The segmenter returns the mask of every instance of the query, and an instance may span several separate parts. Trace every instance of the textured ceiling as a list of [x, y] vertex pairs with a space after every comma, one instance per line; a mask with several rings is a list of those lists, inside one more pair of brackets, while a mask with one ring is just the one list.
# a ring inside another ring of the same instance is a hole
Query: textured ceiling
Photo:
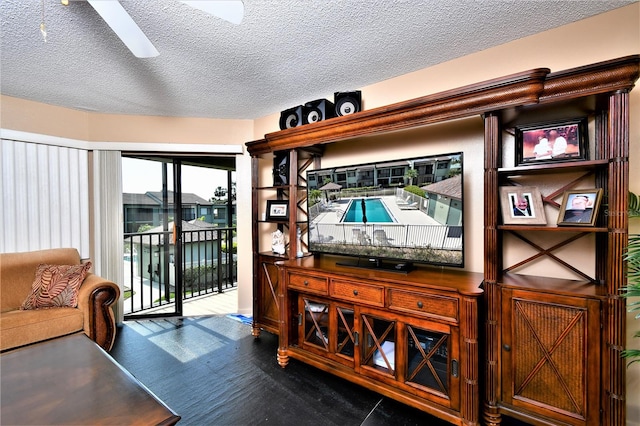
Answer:
[[633, 3], [638, 0], [244, 0], [245, 14], [243, 22], [237, 26], [173, 0], [122, 0], [124, 7], [160, 52], [158, 57], [146, 59], [135, 58], [89, 4], [74, 0], [67, 8], [57, 0], [44, 0], [44, 16], [48, 37], [45, 44], [39, 31], [43, 4], [38, 0], [1, 0], [0, 5], [1, 24], [0, 79], [2, 94], [71, 108], [107, 113], [245, 119], [255, 119], [318, 98], [329, 98], [334, 91], [352, 90]]

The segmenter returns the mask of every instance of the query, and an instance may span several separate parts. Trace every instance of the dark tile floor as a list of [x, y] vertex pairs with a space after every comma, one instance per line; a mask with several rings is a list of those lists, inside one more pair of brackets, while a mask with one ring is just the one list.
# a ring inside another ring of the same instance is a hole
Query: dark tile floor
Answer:
[[211, 316], [126, 322], [120, 327], [111, 355], [125, 368], [182, 417], [179, 425], [329, 425], [343, 426], [424, 425], [439, 426], [447, 423], [346, 381], [294, 360], [283, 370], [276, 362], [277, 337], [264, 331], [258, 339], [252, 338], [250, 326], [225, 316]]

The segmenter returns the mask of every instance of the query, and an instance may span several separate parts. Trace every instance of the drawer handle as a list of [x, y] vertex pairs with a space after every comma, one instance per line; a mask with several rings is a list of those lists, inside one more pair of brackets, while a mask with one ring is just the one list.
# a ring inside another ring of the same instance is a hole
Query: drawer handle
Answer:
[[421, 309], [423, 308], [423, 303], [420, 301], [417, 302], [417, 307]]
[[356, 297], [358, 294], [358, 290], [353, 290], [353, 293]]
[[310, 283], [306, 280], [303, 282], [305, 286], [308, 286], [309, 284]]

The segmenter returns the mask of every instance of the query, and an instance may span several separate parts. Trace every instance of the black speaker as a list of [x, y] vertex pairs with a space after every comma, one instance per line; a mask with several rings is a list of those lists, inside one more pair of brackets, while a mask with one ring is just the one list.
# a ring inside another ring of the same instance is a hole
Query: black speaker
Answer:
[[335, 116], [342, 116], [352, 114], [358, 112], [362, 110], [362, 104], [361, 91], [350, 91], [346, 92], [335, 92], [334, 94]]
[[303, 107], [303, 124], [307, 124], [319, 122], [335, 116], [334, 105], [333, 103], [325, 99], [319, 99], [306, 103]]
[[301, 126], [303, 123], [302, 117], [303, 111], [302, 113], [303, 107], [301, 106], [297, 106], [283, 111], [281, 113], [279, 124], [281, 130]]
[[283, 153], [275, 153], [274, 160], [273, 174], [274, 180], [274, 186], [285, 185], [289, 184], [289, 156], [287, 151]]

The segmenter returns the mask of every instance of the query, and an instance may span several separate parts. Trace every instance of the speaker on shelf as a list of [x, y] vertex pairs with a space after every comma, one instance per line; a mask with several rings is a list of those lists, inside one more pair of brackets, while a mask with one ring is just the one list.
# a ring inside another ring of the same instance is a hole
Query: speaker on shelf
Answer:
[[301, 105], [282, 111], [281, 114], [279, 124], [281, 130], [287, 129], [303, 125], [302, 114], [303, 107]]
[[280, 153], [275, 153], [274, 158], [273, 176], [274, 178], [274, 186], [287, 185], [289, 182], [289, 156], [288, 152], [278, 152]]
[[320, 99], [308, 102], [303, 106], [303, 124], [307, 124], [319, 122], [335, 116], [334, 105], [333, 103], [325, 99]]
[[362, 102], [361, 91], [336, 92], [334, 94], [335, 116], [342, 116], [351, 114], [362, 111]]

